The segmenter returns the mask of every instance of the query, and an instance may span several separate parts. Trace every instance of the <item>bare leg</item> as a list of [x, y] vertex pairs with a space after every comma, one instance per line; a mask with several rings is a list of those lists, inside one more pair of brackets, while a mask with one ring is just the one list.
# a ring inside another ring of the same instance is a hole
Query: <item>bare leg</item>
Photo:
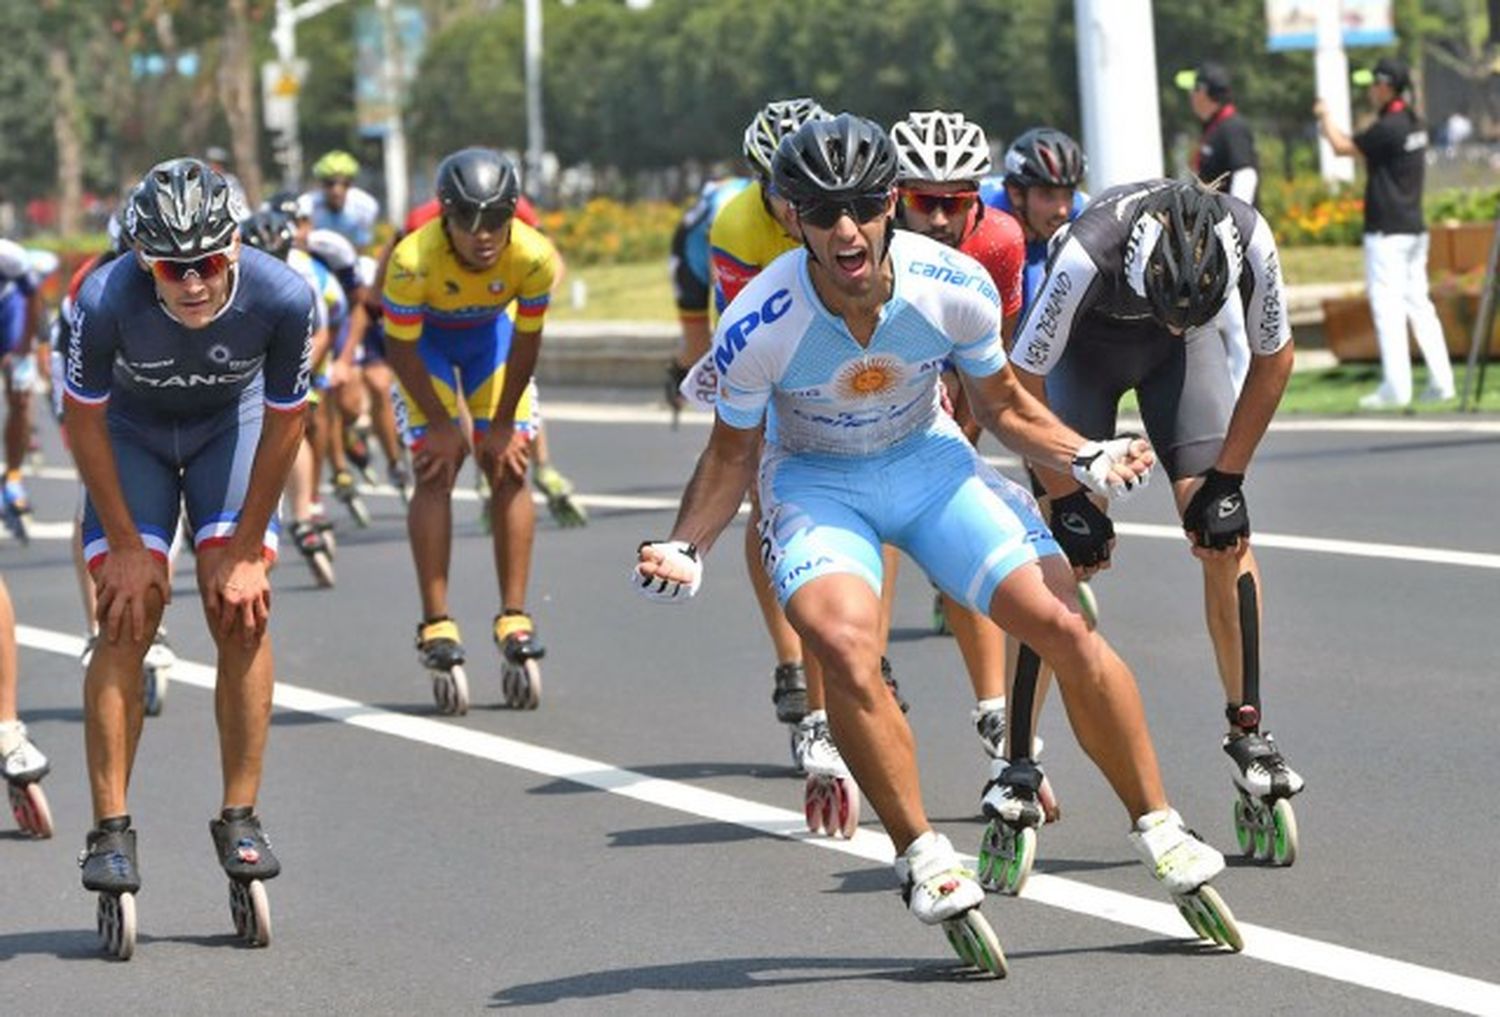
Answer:
[[1081, 746], [1109, 782], [1133, 819], [1166, 806], [1166, 798], [1134, 676], [1098, 633], [1089, 630], [1079, 610], [1072, 570], [1061, 556], [1051, 556], [1014, 570], [997, 589], [991, 603], [991, 618], [1006, 630], [1032, 647], [1055, 668], [1070, 723]]
[[451, 510], [453, 479], [418, 480], [408, 511], [407, 528], [417, 576], [424, 620], [447, 615], [448, 570], [451, 552], [452, 515]]
[[794, 593], [788, 604], [787, 616], [813, 654], [824, 663], [824, 685], [831, 731], [846, 764], [891, 837], [898, 854], [930, 827], [922, 803], [913, 734], [880, 675], [879, 598], [861, 578], [834, 574], [813, 580]]
[[[271, 642], [269, 633], [250, 646], [245, 645], [242, 632], [237, 629], [227, 636], [221, 635], [215, 617], [206, 619], [217, 646], [217, 666], [215, 696], [215, 713], [219, 736], [223, 785], [222, 807], [255, 806], [261, 782], [264, 754], [270, 724], [274, 679]], [[218, 548], [201, 548], [197, 558], [200, 592], [206, 588], [225, 552]]]
[[102, 635], [89, 662], [84, 684], [85, 742], [95, 824], [106, 818], [125, 814], [128, 786], [144, 720], [142, 692], [144, 658], [160, 622], [164, 604], [154, 590], [145, 599], [147, 625], [140, 641], [131, 640], [127, 624], [117, 643]]
[[535, 508], [525, 481], [498, 470], [489, 477], [492, 490], [491, 512], [494, 558], [502, 609], [524, 611], [535, 530]]
[[19, 668], [13, 604], [4, 580], [0, 577], [0, 722], [16, 721], [18, 715], [17, 690]]

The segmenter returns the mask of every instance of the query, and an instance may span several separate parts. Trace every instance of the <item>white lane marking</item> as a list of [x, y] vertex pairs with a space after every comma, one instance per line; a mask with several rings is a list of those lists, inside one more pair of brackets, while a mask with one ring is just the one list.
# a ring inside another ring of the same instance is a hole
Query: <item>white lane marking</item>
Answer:
[[[1500, 554], [1472, 552], [1417, 546], [1353, 541], [1256, 532], [1252, 537], [1252, 546], [1259, 548], [1266, 547], [1317, 553], [1500, 570]], [[1183, 529], [1167, 525], [1115, 522], [1116, 533], [1159, 539], [1186, 540]]]
[[[30, 540], [42, 540], [53, 541], [70, 539], [73, 532], [73, 525], [72, 521], [62, 522], [46, 521], [31, 519], [27, 523], [27, 535]], [[16, 539], [7, 528], [0, 528], [0, 541], [7, 541], [16, 542]]]
[[[610, 764], [441, 721], [398, 713], [349, 699], [277, 681], [273, 700], [276, 706], [557, 779], [561, 779], [681, 813], [741, 827], [885, 865], [893, 863], [894, 848], [886, 835], [862, 827], [850, 841], [810, 835], [801, 813], [615, 767]], [[1244, 956], [1378, 991], [1471, 1014], [1500, 1015], [1500, 985], [1248, 923], [1239, 923], [1246, 942]], [[1186, 938], [1182, 920], [1173, 905], [1038, 872], [1030, 877], [1023, 896], [1028, 900], [1173, 938]], [[20, 645], [77, 659], [85, 642], [74, 635], [18, 624], [16, 637]], [[180, 659], [172, 669], [172, 681], [212, 691], [216, 672], [209, 666]]]
[[[1366, 542], [1259, 532], [1252, 537], [1256, 547], [1281, 549], [1326, 554], [1495, 570], [1500, 568], [1500, 554], [1374, 542]], [[677, 511], [681, 500], [672, 497], [594, 494], [574, 494], [574, 499], [585, 507], [640, 511]], [[1181, 541], [1186, 539], [1181, 528], [1169, 525], [1115, 522], [1116, 533], [1149, 538]], [[33, 521], [28, 528], [33, 539], [63, 540], [71, 538], [72, 523]], [[363, 488], [361, 494], [397, 497], [400, 493], [390, 485], [378, 484]], [[478, 501], [480, 496], [472, 488], [454, 488], [452, 496], [457, 501]], [[1018, 465], [1018, 460], [995, 456], [987, 461], [1002, 467]], [[545, 506], [545, 497], [533, 492], [533, 502]], [[77, 476], [65, 468], [53, 468], [53, 473]], [[0, 531], [0, 540], [10, 539], [8, 532]], [[750, 510], [747, 503], [739, 508], [742, 515]]]
[[[1472, 419], [1393, 419], [1337, 417], [1303, 419], [1287, 416], [1273, 421], [1270, 427], [1271, 432], [1305, 433], [1310, 432], [1392, 434], [1430, 434], [1439, 433], [1500, 434], [1500, 421], [1488, 418]], [[542, 399], [541, 414], [544, 420], [552, 419], [571, 423], [636, 424], [670, 424], [671, 413], [662, 406], [651, 403], [630, 403], [552, 402]], [[701, 411], [684, 411], [680, 418], [681, 423], [697, 426], [712, 425], [713, 414]], [[1139, 418], [1124, 416], [1119, 420], [1122, 427], [1140, 428]]]

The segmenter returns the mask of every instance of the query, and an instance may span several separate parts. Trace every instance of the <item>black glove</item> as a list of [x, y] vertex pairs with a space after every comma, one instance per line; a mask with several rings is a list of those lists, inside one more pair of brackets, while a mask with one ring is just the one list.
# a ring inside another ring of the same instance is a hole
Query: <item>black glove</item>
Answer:
[[1232, 547], [1240, 538], [1248, 539], [1250, 535], [1248, 512], [1242, 488], [1244, 475], [1225, 473], [1211, 468], [1203, 476], [1205, 481], [1191, 499], [1184, 514], [1183, 523], [1185, 531], [1196, 540], [1198, 547], [1217, 550]]
[[679, 390], [690, 370], [681, 366], [674, 360], [668, 362], [665, 374], [664, 387], [664, 393], [668, 406], [681, 409], [685, 401]]
[[1053, 535], [1073, 566], [1089, 568], [1105, 564], [1110, 560], [1110, 542], [1114, 539], [1115, 531], [1110, 517], [1096, 507], [1085, 490], [1081, 489], [1051, 502], [1051, 527]]

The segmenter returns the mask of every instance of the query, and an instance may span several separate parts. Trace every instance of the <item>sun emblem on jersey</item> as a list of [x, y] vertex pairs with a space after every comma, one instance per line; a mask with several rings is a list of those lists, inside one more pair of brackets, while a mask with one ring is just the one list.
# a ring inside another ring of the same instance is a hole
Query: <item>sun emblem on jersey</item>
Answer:
[[835, 388], [840, 397], [846, 399], [867, 399], [879, 397], [893, 390], [901, 379], [901, 362], [895, 358], [887, 356], [866, 357], [851, 363], [841, 370], [835, 381]]
[[222, 344], [216, 344], [207, 350], [207, 356], [210, 361], [216, 364], [221, 365], [228, 363], [231, 355], [228, 347]]

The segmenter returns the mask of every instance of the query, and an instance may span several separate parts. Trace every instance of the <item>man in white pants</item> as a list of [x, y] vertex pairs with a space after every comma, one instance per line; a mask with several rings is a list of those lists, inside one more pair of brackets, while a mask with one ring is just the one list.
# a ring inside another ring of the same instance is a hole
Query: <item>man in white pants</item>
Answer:
[[1453, 399], [1455, 392], [1453, 373], [1440, 323], [1428, 292], [1427, 261], [1429, 239], [1421, 206], [1427, 142], [1426, 129], [1410, 104], [1410, 74], [1405, 64], [1394, 57], [1382, 57], [1369, 75], [1368, 96], [1380, 113], [1372, 125], [1351, 138], [1331, 121], [1326, 105], [1320, 100], [1313, 106], [1322, 132], [1338, 155], [1363, 156], [1367, 165], [1364, 244], [1367, 286], [1381, 357], [1383, 380], [1379, 388], [1359, 400], [1363, 409], [1405, 408], [1414, 394], [1407, 340], [1408, 318], [1430, 376], [1421, 399], [1432, 402]]

